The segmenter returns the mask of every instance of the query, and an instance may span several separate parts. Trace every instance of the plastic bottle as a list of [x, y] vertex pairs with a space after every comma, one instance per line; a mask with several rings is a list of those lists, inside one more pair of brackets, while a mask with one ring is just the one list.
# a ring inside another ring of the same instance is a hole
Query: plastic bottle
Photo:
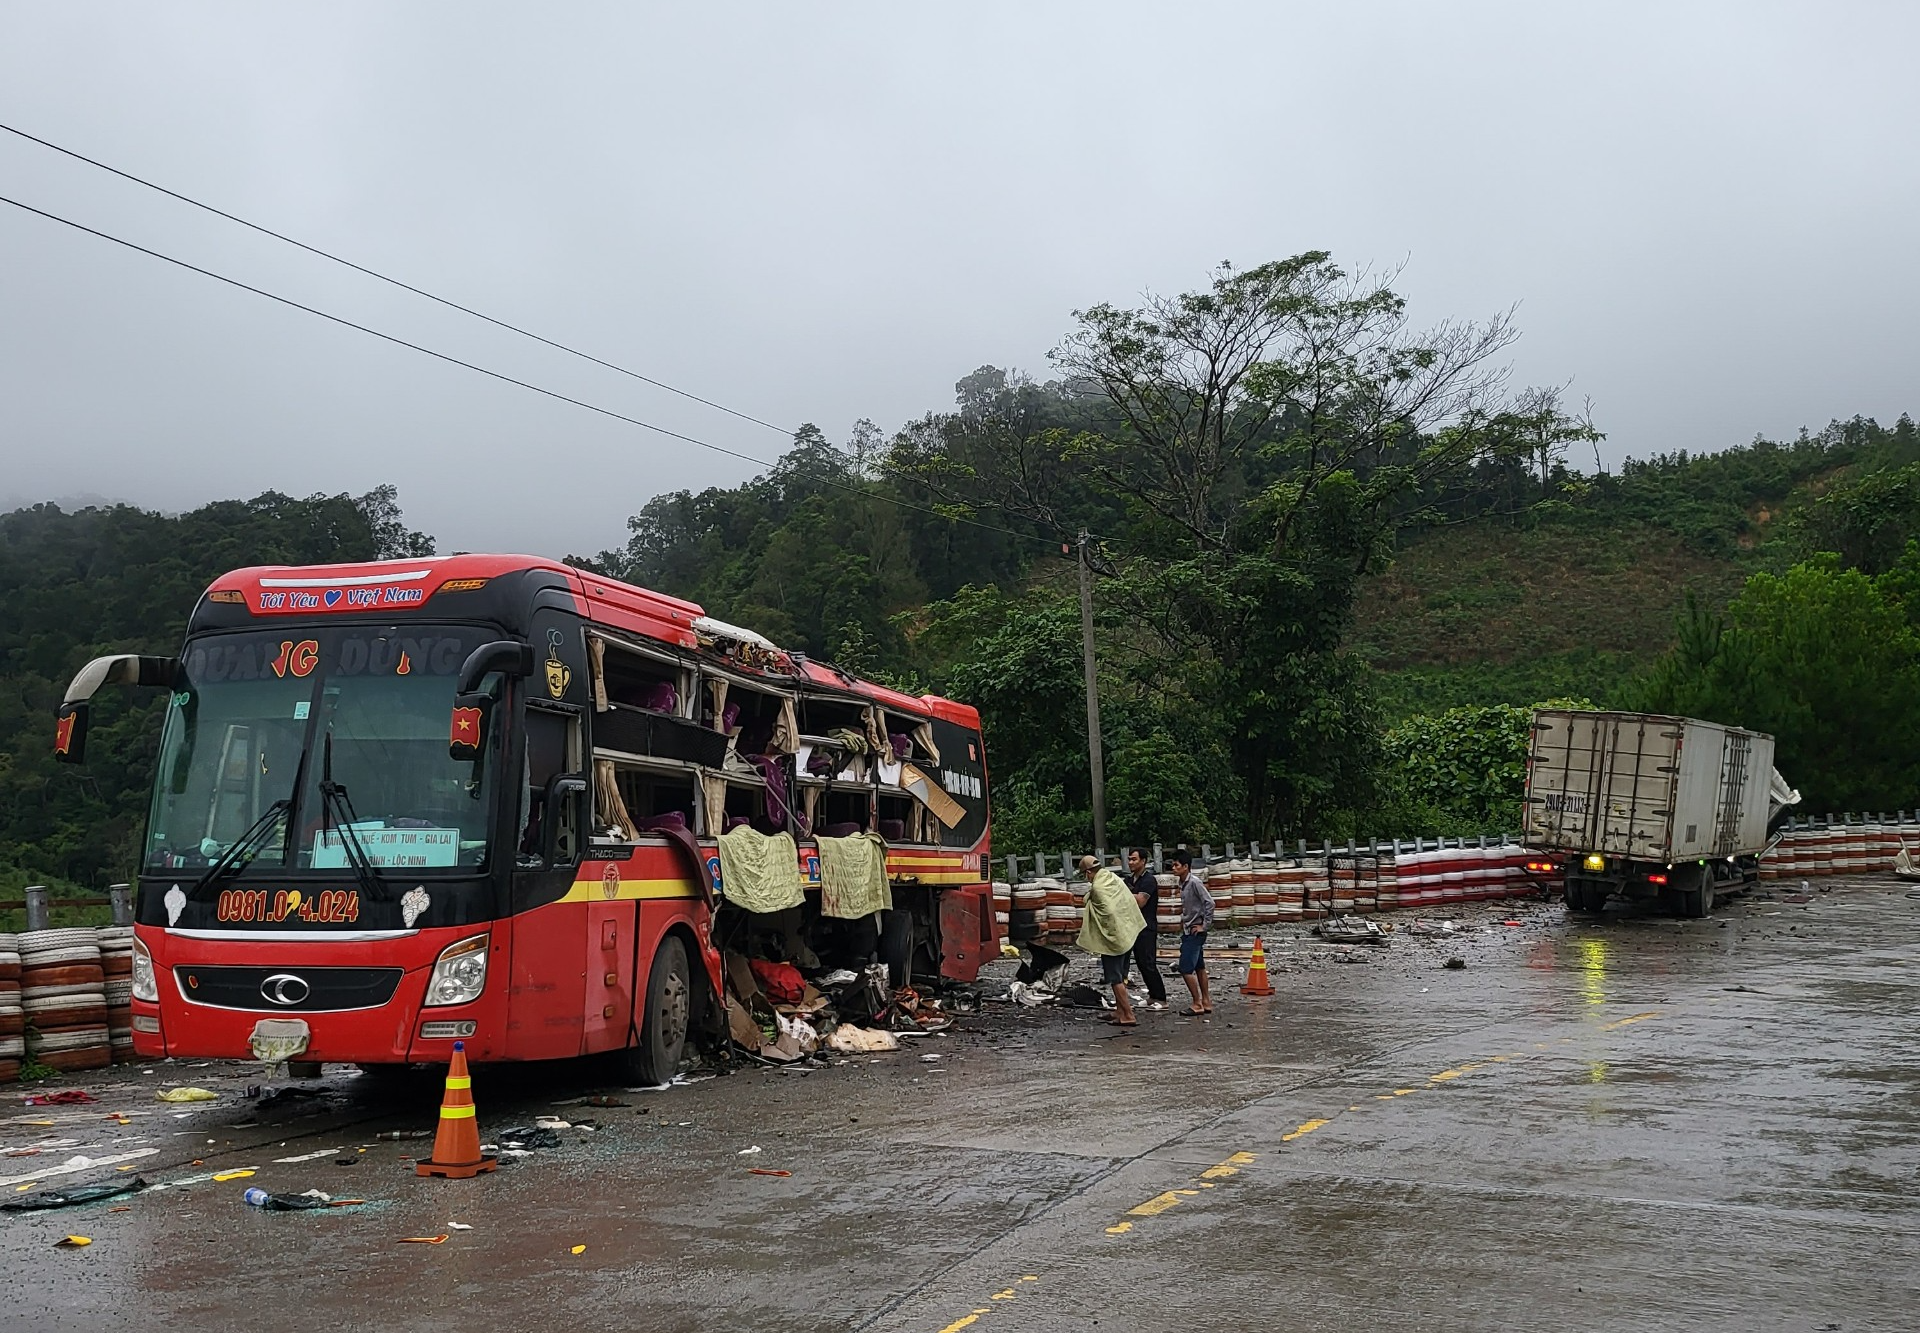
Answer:
[[243, 1194], [243, 1201], [250, 1206], [271, 1211], [292, 1211], [325, 1208], [328, 1204], [325, 1198], [309, 1194], [272, 1194], [258, 1187], [250, 1187]]

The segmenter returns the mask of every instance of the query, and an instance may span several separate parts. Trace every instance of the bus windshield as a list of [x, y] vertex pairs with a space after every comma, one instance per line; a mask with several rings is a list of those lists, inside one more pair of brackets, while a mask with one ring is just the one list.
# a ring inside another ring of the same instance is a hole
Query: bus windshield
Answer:
[[211, 635], [190, 642], [182, 658], [182, 682], [170, 700], [162, 737], [144, 861], [147, 871], [203, 870], [244, 840], [249, 864], [283, 871], [347, 872], [356, 862], [411, 871], [483, 867], [487, 862], [491, 775], [498, 750], [497, 726], [478, 762], [454, 761], [447, 750], [454, 680], [469, 651], [496, 635], [473, 627], [410, 625], [402, 628], [332, 627]]

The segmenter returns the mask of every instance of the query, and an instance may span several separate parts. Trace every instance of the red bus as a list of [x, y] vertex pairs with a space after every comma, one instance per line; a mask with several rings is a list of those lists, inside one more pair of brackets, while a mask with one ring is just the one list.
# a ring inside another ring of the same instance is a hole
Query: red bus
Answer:
[[[475, 1061], [541, 1060], [617, 1051], [634, 1079], [669, 1078], [690, 1040], [726, 1039], [724, 951], [823, 968], [886, 961], [895, 986], [918, 976], [973, 980], [1001, 934], [992, 911], [986, 766], [976, 710], [939, 697], [914, 697], [853, 677], [705, 615], [700, 606], [535, 557], [465, 555], [355, 564], [241, 569], [217, 580], [196, 604], [179, 657], [104, 656], [80, 670], [58, 713], [55, 750], [68, 762], [84, 760], [89, 699], [107, 684], [169, 691], [137, 892], [133, 1030], [139, 1054], [389, 1066], [445, 1061], [459, 1038]], [[865, 856], [867, 896], [822, 893], [822, 855], [831, 889], [849, 857]]]

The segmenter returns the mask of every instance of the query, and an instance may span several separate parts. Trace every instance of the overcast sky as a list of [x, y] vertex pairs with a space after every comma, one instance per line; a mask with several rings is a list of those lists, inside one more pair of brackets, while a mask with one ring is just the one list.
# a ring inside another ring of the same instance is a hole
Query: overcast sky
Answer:
[[[1138, 4], [390, 5], [66, 5], [0, 0], [0, 120], [773, 423], [817, 422], [837, 440], [863, 415], [889, 429], [951, 402], [953, 381], [986, 362], [1042, 373], [1076, 306], [1198, 286], [1219, 259], [1247, 265], [1317, 247], [1351, 263], [1398, 264], [1418, 318], [1481, 317], [1519, 303], [1515, 377], [1591, 397], [1608, 456], [1715, 449], [1844, 417], [1920, 410], [1920, 246], [1915, 243], [1920, 6], [1908, 4]], [[625, 518], [659, 490], [739, 482], [758, 469], [443, 365], [0, 205], [0, 502], [94, 493], [170, 510], [272, 488], [299, 494], [397, 484], [410, 521], [453, 548], [592, 552], [623, 541]], [[749, 454], [773, 458], [780, 436], [528, 344], [0, 133], [0, 193], [442, 350]]]

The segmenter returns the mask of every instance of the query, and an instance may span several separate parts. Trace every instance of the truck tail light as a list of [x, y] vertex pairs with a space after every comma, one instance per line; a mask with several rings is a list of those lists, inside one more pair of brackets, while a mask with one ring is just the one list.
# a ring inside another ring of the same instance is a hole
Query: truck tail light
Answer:
[[1647, 875], [1648, 882], [1655, 885], [1660, 885], [1665, 886], [1668, 882], [1668, 875], [1656, 873]]

